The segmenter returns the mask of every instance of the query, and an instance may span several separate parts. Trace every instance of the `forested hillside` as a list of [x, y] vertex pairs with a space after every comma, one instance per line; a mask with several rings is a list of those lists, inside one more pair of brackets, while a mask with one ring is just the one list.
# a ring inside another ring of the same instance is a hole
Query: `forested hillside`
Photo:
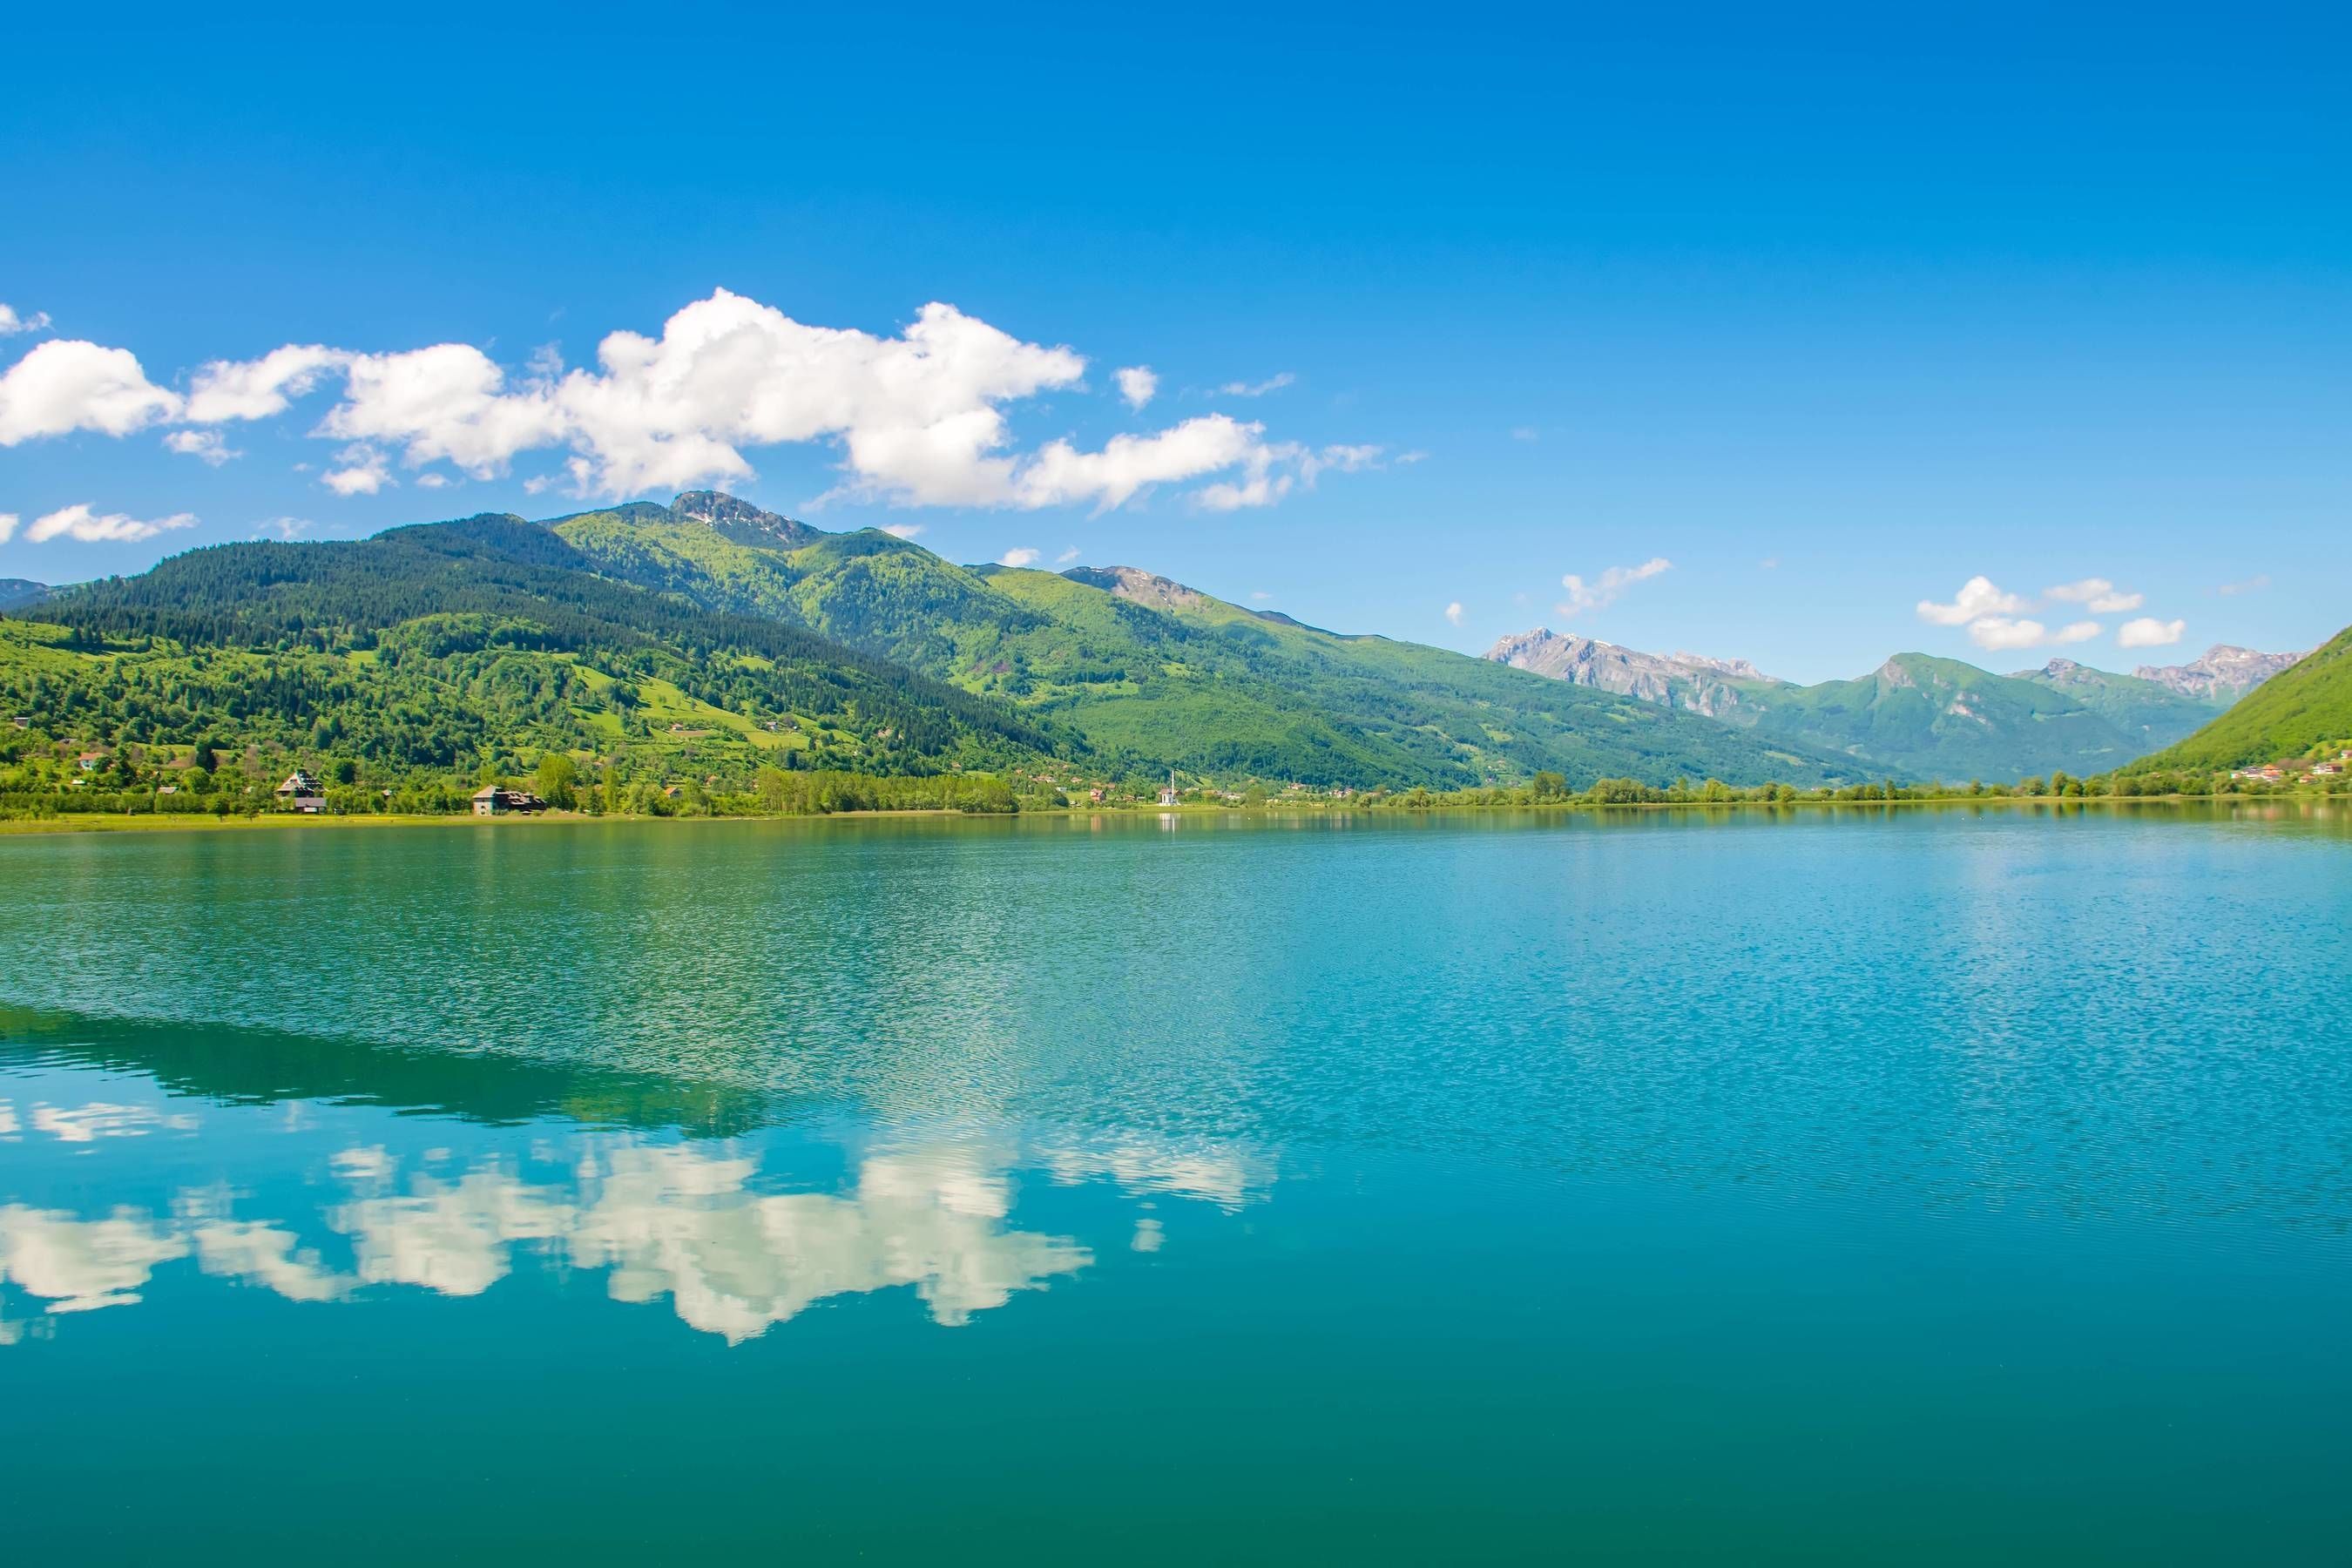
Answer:
[[2228, 711], [2184, 741], [2136, 764], [2134, 771], [2227, 769], [2303, 757], [2318, 748], [2352, 742], [2352, 628], [2347, 628], [2321, 647], [2254, 689]]
[[1100, 765], [1115, 773], [1170, 766], [1223, 779], [1255, 777], [1324, 784], [1459, 787], [1556, 771], [1580, 785], [1601, 776], [1815, 784], [1852, 776], [1854, 767], [1802, 744], [1762, 741], [1696, 716], [1538, 679], [1450, 652], [1376, 637], [1342, 637], [1249, 611], [1131, 568], [1055, 573], [952, 564], [916, 544], [874, 531], [831, 536], [702, 491], [667, 508], [638, 505], [555, 520], [552, 530], [614, 575], [722, 610], [777, 616], [1068, 726], [1084, 736]]
[[[0, 625], [0, 696], [16, 787], [26, 789], [70, 760], [89, 788], [121, 784], [129, 747], [210, 771], [226, 758], [270, 771], [298, 761], [395, 789], [420, 773], [519, 773], [550, 752], [611, 765], [644, 783], [721, 776], [747, 789], [758, 766], [892, 775], [1012, 768], [1038, 758], [1083, 753], [1083, 742], [1052, 722], [769, 619], [716, 612], [597, 575], [580, 553], [542, 527], [496, 516], [397, 530], [364, 542], [316, 544], [243, 543], [188, 552], [142, 575], [68, 589]], [[95, 768], [62, 755], [66, 746], [102, 753]]]

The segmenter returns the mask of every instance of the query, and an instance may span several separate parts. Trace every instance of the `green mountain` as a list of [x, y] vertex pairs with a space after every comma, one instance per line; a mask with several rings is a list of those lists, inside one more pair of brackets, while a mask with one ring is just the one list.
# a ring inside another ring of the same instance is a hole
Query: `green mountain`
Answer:
[[1083, 741], [1050, 721], [838, 645], [771, 617], [730, 614], [614, 580], [551, 531], [514, 517], [488, 516], [400, 529], [357, 542], [231, 544], [191, 551], [141, 574], [68, 588], [0, 626], [0, 707], [50, 737], [108, 748], [131, 744], [352, 760], [379, 780], [419, 770], [466, 770], [551, 751], [626, 753], [651, 777], [749, 772], [754, 763], [906, 775], [1003, 766], [1045, 753], [1082, 752]]
[[2307, 755], [2324, 745], [2352, 743], [2352, 627], [2255, 689], [2221, 716], [2178, 744], [2140, 760], [2132, 771], [2228, 769]]
[[2151, 679], [2109, 674], [2059, 658], [2037, 671], [2000, 677], [1960, 661], [1912, 653], [1896, 655], [1871, 675], [1807, 687], [1770, 678], [1746, 662], [1677, 653], [1660, 657], [1541, 628], [1501, 639], [1485, 658], [1562, 680], [1612, 690], [1696, 713], [1801, 748], [1843, 757], [1850, 767], [1916, 779], [2010, 781], [2061, 770], [2083, 775], [2103, 772], [2187, 735], [2212, 717], [2223, 700], [2184, 694]]
[[1067, 727], [1083, 736], [1097, 766], [1113, 773], [1147, 773], [1167, 766], [1221, 778], [1256, 777], [1316, 784], [1459, 786], [1556, 770], [1579, 785], [1601, 775], [1810, 784], [1852, 776], [1851, 766], [1800, 744], [1763, 741], [1686, 713], [1538, 679], [1452, 652], [1370, 636], [1343, 636], [1240, 607], [1132, 568], [1049, 572], [958, 565], [883, 531], [827, 534], [710, 492], [688, 492], [668, 508], [642, 503], [553, 520], [549, 528], [612, 576], [721, 611], [776, 617]]

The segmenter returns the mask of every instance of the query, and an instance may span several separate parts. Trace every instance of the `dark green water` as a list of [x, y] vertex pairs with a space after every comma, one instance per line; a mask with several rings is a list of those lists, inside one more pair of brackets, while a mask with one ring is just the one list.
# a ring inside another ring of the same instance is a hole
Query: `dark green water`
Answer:
[[691, 824], [0, 839], [0, 1534], [12, 1562], [667, 1560], [942, 1562], [2346, 1563], [2352, 1518], [2352, 821], [2309, 809], [1444, 820]]

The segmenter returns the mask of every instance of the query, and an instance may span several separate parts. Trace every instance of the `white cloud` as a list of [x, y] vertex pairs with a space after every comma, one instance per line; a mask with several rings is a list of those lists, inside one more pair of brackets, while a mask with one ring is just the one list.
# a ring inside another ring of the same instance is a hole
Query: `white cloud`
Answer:
[[1519, 426], [1512, 428], [1509, 432], [1510, 438], [1516, 441], [1526, 443], [1531, 443], [1539, 439], [1539, 432], [1532, 426]]
[[1099, 512], [1115, 509], [1154, 484], [1184, 480], [1252, 461], [1271, 451], [1260, 439], [1262, 426], [1239, 422], [1221, 414], [1192, 418], [1151, 436], [1119, 435], [1111, 438], [1099, 452], [1080, 452], [1061, 439], [1046, 444], [1023, 468], [1013, 491], [1024, 507], [1092, 503]]
[[78, 340], [54, 340], [38, 344], [0, 377], [0, 446], [13, 446], [28, 439], [87, 429], [119, 437], [177, 415], [182, 399], [148, 381], [136, 357], [129, 352]]
[[1274, 595], [1268, 591], [1260, 590], [1252, 592], [1250, 596], [1253, 601], [1261, 603], [1269, 602], [1273, 599]]
[[289, 542], [310, 531], [316, 525], [311, 520], [289, 516], [282, 516], [256, 522], [252, 531], [255, 537], [271, 537]]
[[9, 305], [0, 302], [0, 336], [8, 336], [47, 330], [50, 324], [50, 317], [45, 312], [36, 312], [30, 316], [22, 316]]
[[208, 465], [216, 468], [244, 454], [228, 448], [220, 434], [208, 430], [182, 429], [170, 432], [163, 438], [167, 450], [177, 454], [195, 457]]
[[1158, 388], [1159, 377], [1147, 366], [1139, 365], [1118, 369], [1113, 374], [1121, 396], [1131, 409], [1140, 410], [1153, 399]]
[[2118, 591], [2110, 580], [2094, 577], [2048, 588], [2044, 592], [2049, 598], [2068, 603], [2082, 603], [2094, 614], [2113, 614], [2127, 612], [2141, 607], [2145, 600], [2141, 594]]
[[1214, 395], [1249, 398], [1259, 397], [1287, 387], [1295, 383], [1297, 378], [1293, 373], [1284, 372], [1258, 383], [1247, 383], [1236, 380], [1221, 384], [1213, 389]]
[[20, 514], [9, 513], [0, 513], [0, 543], [5, 543], [14, 535], [20, 521]]
[[2104, 629], [2100, 621], [2086, 620], [2068, 624], [2052, 635], [2052, 641], [2061, 645], [2077, 643], [2095, 638]]
[[1055, 565], [1066, 565], [1079, 559], [1082, 552], [1078, 547], [1074, 546], [1065, 550], [1055, 557]]
[[320, 482], [340, 496], [375, 495], [393, 481], [383, 456], [373, 449], [362, 445], [353, 445], [337, 455], [345, 467], [329, 471], [322, 475]]
[[193, 514], [180, 513], [151, 521], [137, 520], [123, 514], [94, 514], [89, 503], [79, 503], [37, 518], [26, 531], [26, 542], [37, 544], [62, 536], [84, 542], [145, 541], [165, 531], [191, 527], [198, 521]]
[[1633, 567], [1612, 566], [1605, 570], [1597, 580], [1590, 583], [1577, 574], [1565, 574], [1561, 581], [1568, 596], [1555, 608], [1565, 617], [1605, 608], [1633, 584], [1671, 570], [1671, 562], [1658, 556]]
[[1430, 455], [1425, 449], [1413, 448], [1399, 454], [1392, 459], [1398, 466], [1407, 466], [1419, 463], [1427, 459]]
[[[466, 344], [442, 344], [404, 353], [354, 355], [348, 361], [345, 398], [327, 414], [320, 433], [351, 441], [398, 445], [411, 467], [446, 458], [477, 479], [500, 475], [516, 453], [560, 442], [567, 424], [555, 406], [551, 388], [540, 382], [509, 393], [504, 372], [478, 350]], [[730, 473], [749, 471], [739, 459]]]
[[897, 523], [884, 526], [882, 531], [902, 540], [912, 540], [925, 531], [923, 525], [909, 523]]
[[[1242, 471], [1195, 498], [1213, 510], [1269, 504], [1324, 469], [1370, 467], [1374, 447], [1268, 445], [1261, 426], [1218, 415], [1113, 438], [1093, 452], [1059, 439], [1025, 453], [1013, 444], [1008, 405], [1082, 381], [1087, 362], [1073, 349], [1024, 341], [943, 303], [926, 304], [897, 336], [803, 324], [759, 301], [721, 289], [671, 314], [656, 337], [622, 330], [601, 341], [594, 367], [569, 370], [543, 349], [516, 375], [468, 343], [443, 343], [393, 353], [355, 353], [321, 344], [288, 344], [251, 361], [212, 361], [195, 372], [187, 398], [150, 383], [129, 352], [80, 342], [44, 342], [0, 379], [0, 445], [84, 428], [118, 436], [155, 423], [206, 424], [271, 417], [333, 375], [343, 390], [312, 434], [368, 448], [368, 459], [343, 458], [327, 480], [340, 494], [376, 493], [389, 484], [394, 461], [414, 468], [445, 461], [477, 479], [502, 476], [522, 452], [569, 447], [563, 474], [581, 494], [625, 495], [741, 479], [752, 472], [746, 447], [825, 441], [839, 452], [843, 480], [828, 494], [913, 506], [1118, 508], [1152, 487]], [[1129, 406], [1141, 407], [1159, 388], [1147, 365], [1113, 373]], [[208, 458], [228, 448], [200, 432], [176, 433], [173, 449]], [[1258, 395], [1291, 382], [1287, 374], [1235, 391]]]
[[2185, 631], [2185, 620], [2176, 619], [2167, 622], [2152, 617], [2141, 617], [2125, 623], [2118, 630], [2117, 640], [2119, 647], [2128, 648], [2169, 646], [2179, 642]]
[[2028, 648], [2041, 645], [2047, 637], [2047, 629], [2042, 623], [2030, 619], [2019, 619], [1998, 616], [1986, 616], [1970, 622], [1968, 628], [1969, 637], [1979, 647], [1995, 651]]
[[1025, 568], [1034, 564], [1040, 557], [1040, 551], [1026, 547], [1017, 547], [1008, 550], [999, 560], [998, 564], [1013, 568]]
[[448, 487], [453, 481], [446, 476], [439, 472], [427, 470], [415, 476], [412, 481], [417, 488], [427, 489], [437, 489]]
[[1954, 602], [1947, 605], [1922, 600], [1916, 608], [1920, 618], [1934, 624], [1949, 626], [1963, 626], [1984, 616], [2013, 616], [2030, 608], [2029, 601], [2000, 590], [1986, 577], [1979, 574], [1969, 580], [1958, 592]]
[[2268, 588], [2271, 584], [2271, 579], [2267, 574], [2259, 574], [2246, 580], [2221, 584], [2215, 591], [2224, 596], [2234, 596]]
[[348, 366], [355, 357], [345, 352], [316, 345], [284, 345], [253, 362], [213, 361], [196, 371], [183, 416], [192, 423], [257, 420], [285, 412], [292, 397], [309, 394], [330, 371]]
[[1286, 496], [1297, 486], [1311, 489], [1318, 476], [1325, 471], [1352, 472], [1376, 466], [1381, 448], [1376, 446], [1330, 446], [1312, 451], [1296, 443], [1265, 444], [1255, 444], [1243, 456], [1244, 477], [1240, 482], [1222, 481], [1203, 487], [1193, 498], [1206, 510], [1221, 511], [1271, 505]]
[[1465, 607], [1459, 601], [1447, 604], [1444, 612], [1445, 618], [1454, 626], [1459, 627], [1463, 623], [1465, 613]]

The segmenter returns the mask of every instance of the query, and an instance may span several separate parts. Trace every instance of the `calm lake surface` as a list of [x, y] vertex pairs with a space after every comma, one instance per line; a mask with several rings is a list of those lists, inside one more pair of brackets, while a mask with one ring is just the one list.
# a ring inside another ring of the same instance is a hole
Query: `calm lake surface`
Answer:
[[1533, 816], [598, 825], [0, 838], [0, 1538], [16, 1562], [672, 1559], [705, 1549], [790, 1562], [2346, 1563], [2352, 1531], [2352, 820], [2312, 807]]

